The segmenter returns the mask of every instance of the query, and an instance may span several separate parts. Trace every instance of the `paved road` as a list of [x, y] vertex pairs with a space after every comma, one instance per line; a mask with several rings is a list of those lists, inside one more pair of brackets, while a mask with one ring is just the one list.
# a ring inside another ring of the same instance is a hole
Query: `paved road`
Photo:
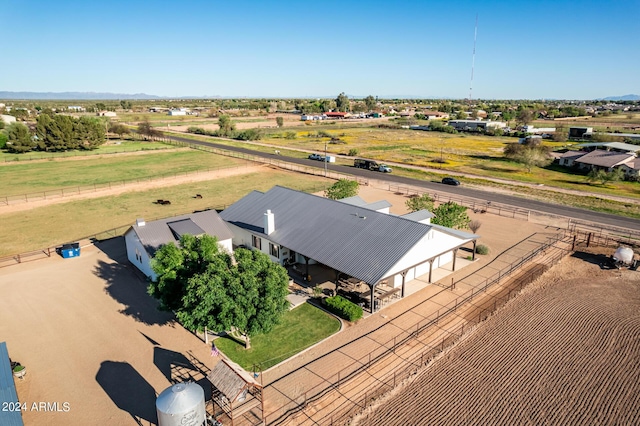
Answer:
[[[467, 188], [463, 186], [456, 187], [444, 185], [438, 182], [419, 180], [391, 174], [387, 174], [346, 166], [328, 163], [327, 168], [333, 171], [372, 179], [383, 180], [403, 185], [408, 185], [422, 188], [429, 190], [449, 193], [456, 196], [473, 198], [489, 202], [515, 206], [528, 210], [533, 210], [555, 215], [563, 216], [585, 221], [593, 222], [635, 230], [640, 232], [640, 220], [566, 206], [554, 204], [508, 195], [491, 192], [489, 187], [485, 190]], [[258, 156], [265, 156], [265, 153], [244, 148], [230, 146], [213, 142], [198, 141], [167, 134], [165, 136], [177, 141], [198, 145], [208, 146]], [[283, 156], [278, 156], [279, 160], [307, 166], [320, 168], [324, 167], [323, 163], [317, 161]]]

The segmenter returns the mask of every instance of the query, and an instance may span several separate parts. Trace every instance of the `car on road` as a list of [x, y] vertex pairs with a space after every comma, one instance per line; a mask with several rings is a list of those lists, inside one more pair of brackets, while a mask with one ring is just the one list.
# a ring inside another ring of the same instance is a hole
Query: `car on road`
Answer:
[[444, 184], [448, 185], [459, 186], [460, 184], [460, 182], [458, 180], [451, 177], [444, 177], [441, 182]]
[[385, 166], [384, 164], [379, 166], [378, 171], [385, 173], [391, 173], [392, 171], [392, 169], [386, 165]]
[[312, 154], [308, 156], [308, 159], [320, 161], [324, 160], [324, 157], [322, 155], [318, 154]]

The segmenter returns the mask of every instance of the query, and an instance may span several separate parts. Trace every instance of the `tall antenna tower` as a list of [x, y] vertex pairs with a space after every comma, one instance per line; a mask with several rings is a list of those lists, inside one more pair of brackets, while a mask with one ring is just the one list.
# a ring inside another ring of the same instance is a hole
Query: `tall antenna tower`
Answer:
[[469, 103], [471, 106], [472, 98], [473, 83], [474, 73], [475, 58], [476, 46], [477, 35], [478, 19], [478, 14], [476, 14], [475, 26], [474, 35], [473, 51], [472, 56], [472, 60], [471, 77], [470, 88]]

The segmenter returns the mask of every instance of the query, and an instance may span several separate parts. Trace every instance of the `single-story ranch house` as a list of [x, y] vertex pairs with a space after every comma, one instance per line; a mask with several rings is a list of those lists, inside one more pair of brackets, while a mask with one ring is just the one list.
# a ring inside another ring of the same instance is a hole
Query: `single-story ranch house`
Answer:
[[138, 219], [134, 225], [125, 232], [125, 241], [128, 260], [146, 276], [155, 281], [157, 277], [151, 268], [150, 261], [161, 246], [170, 243], [176, 243], [182, 235], [187, 234], [198, 236], [206, 234], [217, 237], [219, 245], [228, 252], [232, 252], [232, 239], [233, 235], [228, 227], [214, 209], [201, 212], [153, 221], [147, 223], [142, 219]]
[[[306, 265], [306, 277], [309, 264], [320, 263], [334, 270], [337, 282], [340, 276], [361, 280], [369, 286], [370, 300], [375, 300], [375, 288], [380, 284], [391, 287], [404, 297], [406, 283], [418, 276], [429, 274], [430, 283], [433, 268], [446, 266], [455, 271], [456, 253], [461, 247], [471, 245], [475, 254], [477, 235], [428, 223], [433, 214], [426, 212], [417, 212], [404, 216], [397, 216], [374, 210], [354, 197], [341, 202], [277, 186], [266, 192], [253, 191], [220, 213], [220, 217], [226, 222], [233, 234], [233, 246], [245, 246], [262, 251], [281, 264], [300, 263]], [[385, 210], [384, 204], [372, 203], [374, 208]]]

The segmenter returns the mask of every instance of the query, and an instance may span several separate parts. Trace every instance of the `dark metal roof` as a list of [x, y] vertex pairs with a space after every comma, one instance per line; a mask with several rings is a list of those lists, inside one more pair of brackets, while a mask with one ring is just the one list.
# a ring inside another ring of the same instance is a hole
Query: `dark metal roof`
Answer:
[[200, 212], [149, 222], [142, 226], [135, 224], [126, 232], [135, 232], [149, 255], [152, 256], [162, 245], [178, 241], [180, 235], [186, 234], [199, 235], [206, 234], [217, 237], [219, 241], [230, 239], [234, 236], [226, 224], [220, 217], [215, 210], [209, 210]]
[[391, 205], [387, 200], [382, 200], [370, 203], [367, 202], [360, 197], [356, 195], [356, 196], [345, 198], [338, 201], [351, 205], [366, 208], [370, 210], [378, 211], [378, 210], [391, 207]]
[[173, 232], [175, 236], [179, 239], [183, 235], [188, 234], [192, 235], [197, 236], [205, 234], [205, 231], [197, 225], [190, 219], [184, 219], [179, 221], [169, 222], [168, 221], [167, 225]]
[[0, 425], [5, 426], [22, 426], [24, 425], [21, 414], [21, 411], [10, 411], [9, 407], [5, 407], [4, 403], [14, 403], [18, 402], [18, 399], [8, 353], [6, 342], [0, 342], [0, 403], [3, 407], [0, 407]]
[[[337, 270], [372, 284], [377, 283], [432, 227], [428, 225], [309, 194], [277, 186], [264, 193], [254, 191], [224, 210], [220, 215], [225, 221], [250, 231]], [[275, 230], [268, 236], [264, 235], [264, 213], [269, 209], [274, 214]]]

